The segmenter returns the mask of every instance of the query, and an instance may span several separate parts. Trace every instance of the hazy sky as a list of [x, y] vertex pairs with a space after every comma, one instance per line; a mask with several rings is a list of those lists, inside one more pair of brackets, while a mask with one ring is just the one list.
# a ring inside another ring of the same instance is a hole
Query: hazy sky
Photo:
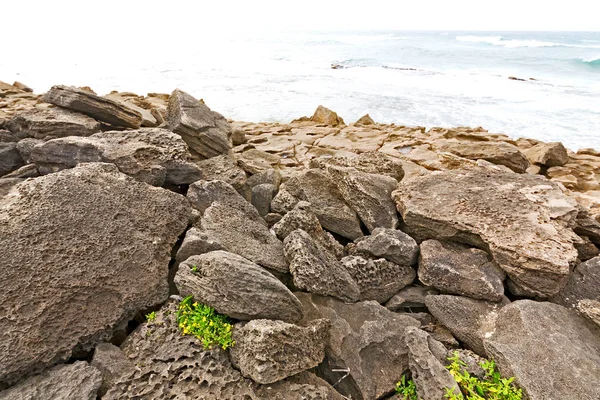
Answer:
[[198, 0], [192, 1], [170, 0], [103, 0], [94, 2], [82, 0], [3, 0], [0, 8], [2, 12], [0, 20], [5, 32], [11, 32], [10, 40], [27, 40], [36, 35], [39, 39], [91, 35], [99, 38], [103, 29], [115, 30], [144, 39], [165, 35], [187, 34], [197, 32], [222, 34], [258, 30], [362, 30], [389, 29], [408, 30], [600, 30], [600, 5], [598, 0], [418, 0], [371, 0], [367, 1], [345, 0], [303, 0], [297, 1], [273, 0]]

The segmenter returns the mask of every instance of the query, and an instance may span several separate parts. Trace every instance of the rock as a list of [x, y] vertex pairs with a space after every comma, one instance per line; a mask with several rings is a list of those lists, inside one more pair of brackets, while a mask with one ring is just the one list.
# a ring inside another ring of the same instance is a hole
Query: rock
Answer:
[[238, 255], [222, 251], [215, 251], [190, 257], [181, 264], [175, 278], [175, 283], [182, 296], [192, 295], [196, 301], [212, 307], [218, 312], [238, 320], [267, 319], [277, 319], [289, 322], [295, 322], [302, 319], [302, 306], [285, 285], [263, 268]]
[[581, 261], [587, 261], [599, 255], [600, 255], [600, 250], [591, 242], [589, 238], [585, 236], [581, 236], [579, 242], [575, 242], [574, 245], [578, 253], [578, 259]]
[[218, 347], [212, 350], [205, 350], [199, 339], [191, 335], [182, 335], [177, 323], [177, 302], [171, 300], [158, 311], [154, 321], [142, 324], [126, 339], [121, 348], [130, 361], [137, 366], [134, 372], [119, 379], [103, 398], [103, 400], [117, 400], [130, 398], [145, 399], [204, 399], [208, 400], [231, 399], [256, 399], [254, 391], [255, 385], [249, 380], [243, 378], [240, 373], [232, 367], [227, 352]]
[[15, 115], [7, 124], [8, 129], [20, 138], [31, 137], [45, 140], [55, 138], [71, 136], [89, 136], [100, 131], [100, 123], [87, 115], [61, 108], [53, 108], [39, 109], [35, 108]]
[[580, 208], [577, 216], [576, 223], [574, 230], [578, 235], [588, 237], [594, 244], [600, 245], [600, 224], [590, 213], [588, 209]]
[[329, 178], [325, 172], [317, 169], [312, 169], [292, 177], [282, 185], [279, 192], [272, 202], [271, 210], [283, 214], [291, 210], [300, 199], [311, 203], [311, 209], [319, 220], [323, 228], [340, 235], [351, 240], [363, 236], [360, 225], [360, 221], [357, 214], [345, 201], [337, 187]]
[[240, 194], [244, 195], [245, 186], [247, 178], [245, 171], [238, 167], [236, 162], [230, 155], [221, 155], [197, 162], [197, 164], [201, 169], [205, 180], [220, 180], [228, 183], [236, 189]]
[[359, 118], [355, 123], [355, 125], [374, 125], [375, 123], [375, 121], [368, 115], [370, 114], [365, 114], [365, 115]]
[[1, 129], [0, 130], [0, 143], [7, 143], [18, 142], [19, 138], [9, 131]]
[[554, 399], [600, 399], [600, 327], [594, 326], [573, 311], [552, 303], [520, 300], [504, 307], [500, 312], [495, 324], [495, 329], [484, 341], [486, 351], [496, 363], [502, 376], [514, 376], [516, 384], [523, 389], [524, 396], [531, 400]]
[[450, 330], [453, 335], [469, 348], [482, 357], [488, 356], [483, 344], [484, 339], [489, 336], [492, 331], [499, 311], [503, 304], [471, 299], [466, 297], [446, 295], [438, 295], [436, 296], [426, 296], [425, 301], [426, 305], [431, 314], [442, 324]]
[[277, 213], [269, 213], [263, 217], [270, 229], [271, 228], [278, 222], [282, 219], [282, 215]]
[[23, 159], [26, 163], [32, 163], [31, 157], [31, 153], [34, 147], [39, 144], [43, 143], [43, 141], [39, 139], [30, 138], [26, 138], [21, 140], [17, 143], [17, 149], [19, 153]]
[[331, 322], [331, 329], [325, 351], [326, 355], [325, 361], [318, 367], [317, 374], [329, 382], [346, 397], [354, 399], [375, 399], [393, 393], [396, 383], [408, 368], [408, 349], [404, 342], [404, 331], [409, 326], [419, 327], [419, 322], [413, 318], [391, 312], [374, 301], [346, 304], [333, 298], [301, 293], [295, 293], [304, 305], [305, 321], [327, 317]]
[[232, 146], [231, 141], [232, 128], [223, 116], [210, 110], [207, 106], [200, 102], [190, 95], [176, 88], [172, 93], [169, 99], [167, 111], [167, 118], [168, 128], [181, 136], [188, 145], [192, 156], [199, 159], [205, 159], [217, 156], [223, 154], [231, 154], [231, 150]]
[[89, 92], [73, 87], [58, 85], [51, 88], [42, 98], [44, 101], [66, 109], [80, 112], [100, 121], [116, 126], [121, 126], [135, 129], [140, 127], [142, 122], [142, 117], [140, 113], [121, 103], [101, 97]]
[[83, 164], [73, 169], [38, 178], [30, 179], [16, 186], [0, 200], [0, 258], [3, 264], [4, 279], [0, 285], [0, 314], [20, 316], [0, 319], [0, 330], [4, 333], [0, 340], [0, 383], [10, 384], [70, 357], [74, 351], [87, 351], [125, 324], [138, 312], [165, 301], [168, 295], [168, 265], [171, 258], [171, 249], [188, 224], [190, 209], [184, 197], [169, 191], [140, 183], [122, 174], [111, 164]]
[[359, 256], [348, 256], [341, 259], [341, 262], [357, 284], [360, 290], [359, 300], [374, 300], [380, 303], [384, 303], [388, 300], [401, 289], [413, 282], [416, 277], [416, 271], [410, 267], [399, 265], [383, 259], [372, 260], [363, 258]]
[[[406, 327], [405, 342], [408, 348], [408, 359], [409, 365], [412, 375], [412, 379], [416, 386], [418, 398], [424, 400], [439, 400], [445, 398], [448, 390], [451, 389], [453, 394], [462, 396], [459, 386], [450, 373], [445, 367], [443, 363], [446, 350], [443, 344], [431, 338], [427, 332], [412, 326]], [[442, 359], [435, 355], [442, 355]]]
[[130, 99], [124, 96], [118, 92], [114, 91], [104, 97], [115, 101], [121, 103], [127, 107], [132, 109], [140, 113], [142, 117], [141, 127], [155, 127], [159, 125], [159, 123], [150, 110], [141, 107], [136, 104]]
[[269, 213], [270, 209], [270, 205], [272, 200], [275, 196], [277, 192], [277, 188], [271, 184], [266, 183], [254, 186], [251, 191], [251, 204], [255, 206], [260, 215], [263, 217]]
[[462, 157], [473, 160], [481, 159], [496, 164], [505, 166], [518, 173], [524, 173], [529, 166], [529, 162], [526, 156], [514, 145], [504, 142], [464, 142], [446, 141], [435, 147], [438, 151], [449, 152]]
[[489, 250], [495, 261], [522, 290], [530, 296], [549, 297], [556, 295], [565, 284], [571, 267], [576, 262], [577, 252], [573, 245], [575, 237], [571, 227], [577, 213], [575, 201], [566, 195], [560, 187], [542, 177], [525, 174], [520, 175], [498, 171], [470, 170], [437, 171], [425, 176], [403, 180], [394, 195], [398, 208], [408, 231], [417, 237], [454, 241]]
[[238, 164], [243, 170], [252, 175], [263, 173], [264, 171], [273, 169], [279, 166], [280, 157], [276, 155], [252, 148], [242, 152], [242, 153], [236, 155], [236, 157]]
[[289, 268], [293, 278], [293, 282], [296, 287], [313, 293], [336, 297], [344, 301], [353, 302], [358, 300], [360, 295], [360, 289], [352, 277], [339, 261], [330, 253], [314, 241], [309, 234], [299, 229], [292, 232], [285, 238], [284, 243], [285, 256], [289, 262]]
[[1, 178], [0, 179], [0, 197], [2, 197], [9, 193], [12, 188], [26, 179], [22, 178], [7, 178], [3, 177]]
[[[481, 364], [486, 361], [484, 358], [479, 356], [475, 353], [469, 350], [463, 349], [452, 349], [448, 351], [446, 359], [450, 359], [452, 357], [458, 356], [459, 360], [465, 364], [461, 367], [461, 371], [463, 375], [466, 370], [470, 375], [476, 377], [480, 379], [484, 379], [486, 374], [485, 370], [482, 368]], [[446, 363], [450, 363], [447, 360]]]
[[343, 167], [351, 167], [363, 172], [370, 174], [386, 175], [400, 181], [405, 175], [402, 162], [398, 159], [384, 153], [371, 151], [352, 156], [339, 156], [327, 157], [325, 156], [310, 160], [310, 168], [318, 168], [325, 169], [327, 165], [333, 165]]
[[41, 176], [40, 175], [37, 168], [35, 164], [27, 164], [14, 171], [3, 176], [3, 178], [22, 178], [24, 179], [29, 178]]
[[421, 243], [418, 273], [420, 282], [428, 286], [432, 286], [444, 293], [461, 295], [477, 299], [493, 301], [501, 301], [504, 295], [503, 281], [505, 277], [505, 273], [488, 255], [485, 251], [449, 242], [444, 243], [433, 240], [428, 240]]
[[254, 320], [247, 323], [236, 324], [233, 333], [235, 344], [230, 350], [230, 354], [233, 365], [239, 369], [244, 376], [262, 384], [270, 384], [319, 365], [325, 356], [325, 345], [330, 325], [326, 319], [312, 320], [309, 326], [302, 327], [281, 321], [265, 320]]
[[134, 131], [114, 131], [97, 133], [89, 137], [69, 137], [50, 140], [35, 146], [31, 152], [31, 160], [35, 163], [42, 174], [46, 174], [73, 167], [82, 162], [107, 162], [114, 163], [120, 171], [140, 181], [156, 186], [162, 186], [166, 184], [179, 185], [190, 184], [203, 178], [200, 168], [190, 161], [190, 156], [185, 143], [178, 135], [160, 128], [142, 128]]
[[336, 185], [343, 198], [346, 202], [358, 215], [370, 232], [377, 228], [396, 228], [398, 221], [396, 209], [392, 200], [391, 194], [397, 187], [398, 182], [394, 179], [388, 176], [365, 173], [354, 168], [349, 168], [333, 166], [328, 166], [326, 170], [331, 179]]
[[406, 309], [418, 309], [425, 308], [425, 298], [430, 295], [436, 295], [439, 293], [435, 288], [414, 285], [410, 285], [402, 289], [393, 296], [385, 305], [385, 307], [392, 311], [402, 311]]
[[177, 263], [180, 263], [192, 256], [207, 253], [214, 251], [223, 250], [222, 246], [209, 234], [195, 227], [191, 227], [186, 233], [185, 237], [176, 255], [176, 259]]
[[23, 92], [27, 92], [32, 93], [33, 91], [33, 89], [32, 89], [26, 85], [18, 81], [15, 81], [12, 86], [13, 86], [23, 91]]
[[269, 230], [265, 222], [260, 216], [255, 207], [250, 204], [229, 184], [219, 181], [200, 181], [190, 186], [187, 196], [193, 207], [199, 210], [203, 215], [201, 222], [201, 229], [213, 240], [218, 243], [224, 250], [241, 256], [264, 267], [281, 272], [288, 272], [289, 268], [283, 252], [283, 243], [273, 234]]
[[25, 165], [25, 162], [21, 156], [17, 148], [17, 144], [13, 142], [14, 143], [0, 143], [0, 177], [8, 174], [11, 172], [16, 170]]
[[267, 385], [261, 385], [257, 391], [258, 397], [263, 400], [344, 400], [344, 397], [333, 388], [329, 383], [310, 372], [305, 371], [278, 382]]
[[32, 377], [13, 387], [0, 393], [0, 400], [54, 400], [58, 399], [71, 400], [95, 400], [97, 397], [97, 392], [102, 382], [102, 374], [95, 368], [82, 361], [78, 361], [72, 364], [59, 365], [39, 375]]
[[307, 233], [311, 237], [313, 241], [329, 251], [339, 259], [343, 254], [343, 246], [336, 241], [329, 233], [323, 230], [316, 215], [311, 210], [311, 206], [309, 202], [299, 201], [293, 209], [285, 215], [271, 228], [280, 240], [284, 240], [290, 233], [297, 229], [301, 229]]
[[563, 166], [570, 160], [566, 148], [559, 142], [550, 142], [548, 143], [539, 143], [528, 149], [524, 150], [524, 153], [531, 163], [549, 167]]
[[102, 373], [102, 384], [98, 392], [99, 396], [103, 397], [110, 388], [122, 377], [133, 373], [135, 366], [118, 347], [108, 343], [101, 343], [96, 347], [92, 361], [91, 366], [96, 368]]
[[334, 126], [341, 125], [345, 125], [343, 119], [337, 115], [338, 114], [329, 109], [319, 105], [310, 119], [312, 121], [320, 124], [324, 124]]
[[355, 241], [356, 245], [356, 252], [378, 258], [382, 257], [394, 263], [407, 266], [416, 264], [419, 248], [414, 239], [402, 231], [394, 229], [377, 228], [372, 231], [371, 235], [360, 238]]
[[578, 301], [577, 308], [580, 313], [594, 323], [600, 327], [600, 301], [587, 299]]
[[245, 132], [238, 129], [234, 129], [232, 132], [232, 140], [233, 146], [238, 146], [246, 143], [248, 139], [246, 137]]
[[596, 257], [579, 264], [572, 272], [566, 285], [556, 297], [552, 301], [566, 307], [575, 307], [580, 300], [588, 299], [595, 300], [600, 299], [600, 257]]

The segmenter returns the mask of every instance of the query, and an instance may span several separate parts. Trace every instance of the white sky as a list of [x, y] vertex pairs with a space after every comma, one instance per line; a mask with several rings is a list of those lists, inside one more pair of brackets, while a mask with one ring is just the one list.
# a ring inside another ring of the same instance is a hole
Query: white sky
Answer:
[[563, 30], [600, 31], [600, 0], [594, 0], [360, 0], [301, 0], [297, 1], [275, 0], [200, 0], [191, 1], [175, 0], [102, 0], [96, 1], [74, 0], [0, 0], [0, 25], [5, 33], [4, 38], [10, 41], [30, 40], [34, 37], [43, 40], [59, 38], [66, 39], [89, 35], [100, 40], [104, 29], [120, 31], [132, 40], [171, 35], [175, 41], [179, 34], [212, 33], [234, 33], [242, 31], [271, 30], [365, 30], [387, 29], [408, 30]]

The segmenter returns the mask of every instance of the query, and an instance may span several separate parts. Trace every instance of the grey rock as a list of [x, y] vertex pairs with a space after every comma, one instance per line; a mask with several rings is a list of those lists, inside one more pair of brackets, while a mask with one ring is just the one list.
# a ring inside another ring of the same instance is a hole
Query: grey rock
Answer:
[[267, 169], [267, 170], [253, 175], [249, 177], [246, 184], [248, 188], [252, 188], [258, 185], [263, 184], [269, 184], [273, 185], [277, 189], [279, 189], [281, 182], [281, 175], [279, 171], [274, 169]]
[[341, 259], [342, 264], [359, 286], [360, 292], [359, 300], [374, 300], [380, 303], [384, 303], [388, 300], [401, 289], [413, 282], [416, 277], [416, 272], [412, 267], [399, 265], [383, 259], [372, 260], [363, 258], [359, 256], [348, 256]]
[[237, 254], [264, 267], [281, 272], [288, 272], [289, 268], [283, 252], [283, 243], [273, 234], [269, 230], [266, 223], [261, 217], [255, 207], [249, 203], [229, 184], [219, 181], [200, 181], [190, 186], [187, 195], [192, 205], [202, 213], [201, 229], [221, 246], [226, 251]]
[[98, 96], [90, 92], [73, 87], [58, 85], [51, 88], [42, 98], [46, 102], [53, 104], [60, 107], [83, 113], [97, 120], [111, 125], [132, 128], [140, 128], [142, 121], [142, 117], [139, 112], [121, 103], [116, 102], [112, 100]]
[[276, 196], [277, 190], [275, 186], [267, 183], [254, 186], [251, 191], [251, 204], [255, 206], [259, 213], [259, 215], [264, 216], [269, 213], [271, 201]]
[[464, 158], [475, 160], [481, 159], [496, 164], [505, 166], [518, 173], [524, 173], [529, 166], [529, 162], [526, 156], [514, 145], [504, 142], [481, 141], [471, 142], [446, 141], [435, 147], [438, 151], [449, 152]]
[[223, 116], [210, 110], [206, 105], [200, 102], [190, 95], [176, 88], [172, 93], [169, 99], [167, 111], [167, 121], [169, 129], [180, 135], [188, 145], [192, 156], [198, 159], [205, 159], [217, 156], [223, 154], [231, 154], [231, 150], [232, 146], [231, 141], [232, 128]]
[[566, 285], [561, 291], [552, 301], [561, 305], [568, 307], [575, 307], [580, 300], [588, 299], [595, 300], [600, 299], [600, 257], [596, 257], [578, 265], [572, 272]]
[[413, 265], [417, 263], [417, 259], [419, 248], [415, 240], [404, 232], [395, 229], [377, 228], [372, 231], [371, 235], [360, 238], [355, 241], [356, 245], [356, 251], [360, 253], [366, 254], [377, 258], [382, 257], [397, 264], [404, 265]]
[[3, 176], [3, 178], [23, 178], [23, 179], [36, 177], [40, 176], [36, 164], [27, 164], [15, 170], [14, 171]]
[[237, 165], [235, 159], [228, 155], [221, 155], [197, 162], [197, 164], [201, 169], [205, 180], [218, 180], [226, 182], [235, 188], [238, 193], [244, 195], [247, 178], [246, 172]]
[[30, 378], [15, 386], [0, 393], [0, 400], [54, 400], [58, 399], [65, 400], [95, 400], [97, 396], [97, 392], [102, 382], [102, 375], [99, 370], [90, 366], [85, 361], [78, 361], [72, 364], [59, 365], [39, 375]]
[[471, 299], [466, 297], [446, 295], [437, 295], [435, 296], [427, 296], [425, 300], [427, 307], [430, 312], [439, 322], [450, 330], [453, 335], [469, 348], [479, 355], [485, 357], [487, 356], [483, 343], [484, 339], [493, 331], [494, 327], [495, 321], [503, 304]]
[[495, 301], [501, 301], [504, 295], [504, 289], [503, 282], [505, 274], [485, 251], [453, 243], [444, 243], [433, 240], [421, 242], [418, 273], [420, 282], [428, 286], [432, 286], [444, 293], [462, 295], [476, 299]]
[[600, 249], [595, 245], [591, 242], [589, 238], [585, 236], [581, 236], [580, 241], [573, 243], [576, 249], [578, 254], [578, 259], [581, 261], [587, 261], [599, 255], [600, 255]]
[[325, 345], [329, 331], [329, 324], [326, 319], [313, 320], [308, 326], [302, 327], [281, 321], [265, 320], [254, 320], [247, 323], [236, 324], [232, 334], [235, 344], [230, 350], [230, 354], [233, 365], [238, 368], [245, 377], [249, 377], [257, 383], [268, 384], [276, 382], [319, 365], [325, 356]]
[[600, 301], [587, 299], [578, 301], [577, 308], [581, 314], [600, 327]]
[[17, 149], [24, 161], [28, 164], [32, 162], [31, 157], [31, 153], [34, 147], [39, 144], [43, 143], [43, 140], [39, 139], [30, 138], [26, 138], [21, 140], [17, 143]]
[[25, 162], [21, 156], [17, 148], [17, 144], [13, 142], [14, 143], [0, 143], [0, 177], [8, 174], [11, 172], [16, 170], [25, 165]]
[[20, 139], [11, 132], [3, 129], [0, 129], [0, 143], [5, 143], [18, 142]]
[[190, 161], [191, 157], [183, 140], [177, 135], [169, 131], [158, 128], [142, 128], [137, 130], [101, 132], [88, 137], [69, 137], [50, 140], [33, 147], [31, 154], [31, 159], [38, 167], [42, 175], [73, 167], [82, 162], [107, 162], [114, 163], [120, 171], [140, 181], [156, 186], [167, 184], [180, 185], [193, 183], [203, 177], [200, 168]]
[[550, 142], [548, 143], [540, 143], [535, 145], [528, 149], [524, 150], [524, 153], [530, 161], [532, 163], [549, 167], [562, 166], [570, 160], [566, 148], [559, 142]]
[[331, 320], [330, 334], [326, 347], [326, 358], [317, 370], [317, 374], [332, 384], [344, 396], [354, 399], [372, 400], [393, 393], [396, 383], [408, 368], [408, 349], [404, 342], [404, 333], [407, 326], [419, 327], [420, 323], [413, 318], [391, 312], [374, 301], [346, 304], [333, 298], [303, 293], [295, 293], [304, 305], [305, 321], [323, 318]]
[[8, 129], [20, 138], [31, 137], [38, 139], [49, 139], [70, 136], [89, 136], [100, 131], [100, 123], [88, 116], [80, 113], [60, 108], [53, 108], [39, 109], [35, 108], [30, 110], [16, 114], [7, 124]]
[[83, 164], [73, 169], [28, 180], [16, 186], [0, 200], [0, 258], [4, 275], [0, 290], [0, 314], [20, 317], [0, 319], [0, 330], [4, 333], [0, 339], [0, 383], [11, 383], [70, 357], [75, 349], [86, 351], [107, 338], [140, 311], [165, 301], [168, 295], [167, 276], [172, 247], [187, 226], [191, 210], [183, 196], [138, 182], [119, 172], [113, 164]]
[[461, 368], [461, 372], [467, 371], [471, 376], [475, 376], [480, 379], [484, 378], [487, 372], [482, 368], [481, 364], [486, 361], [484, 358], [469, 350], [463, 349], [452, 349], [448, 351], [446, 358], [446, 364], [450, 363], [449, 359], [453, 357], [458, 356], [459, 360], [466, 364]]
[[141, 325], [126, 339], [121, 348], [130, 361], [137, 366], [135, 371], [119, 379], [103, 398], [105, 400], [118, 400], [126, 398], [149, 399], [202, 399], [209, 400], [232, 399], [259, 400], [254, 391], [255, 385], [249, 380], [243, 378], [239, 372], [233, 368], [225, 351], [218, 347], [211, 350], [205, 350], [200, 340], [191, 335], [182, 335], [177, 323], [177, 302], [172, 300], [157, 311], [155, 320]]
[[91, 366], [96, 368], [102, 373], [102, 384], [98, 392], [98, 396], [104, 396], [109, 389], [122, 377], [133, 373], [135, 366], [117, 346], [109, 343], [101, 343], [96, 347], [92, 361]]
[[176, 255], [176, 262], [180, 263], [195, 255], [199, 255], [210, 252], [219, 250], [223, 250], [222, 246], [209, 234], [195, 227], [192, 227], [187, 231], [184, 239]]
[[431, 295], [437, 295], [439, 292], [434, 288], [414, 285], [410, 285], [402, 289], [391, 298], [384, 306], [392, 311], [401, 311], [413, 308], [419, 309], [420, 308], [425, 308], [425, 297]]
[[576, 237], [571, 228], [574, 223], [577, 212], [575, 200], [564, 193], [560, 186], [540, 176], [489, 170], [452, 170], [434, 172], [425, 176], [403, 180], [394, 195], [397, 205], [407, 229], [418, 237], [454, 241], [489, 250], [495, 261], [524, 292], [537, 297], [551, 297], [557, 294], [566, 283], [571, 267], [576, 262], [577, 252], [573, 245]]
[[285, 255], [289, 262], [289, 270], [292, 275], [294, 284], [297, 288], [314, 293], [335, 297], [345, 301], [353, 302], [358, 300], [360, 295], [360, 289], [349, 273], [333, 255], [313, 240], [309, 234], [299, 229], [290, 233], [284, 241]]
[[260, 399], [265, 400], [344, 400], [344, 397], [333, 388], [329, 383], [310, 372], [305, 371], [278, 382], [271, 384], [258, 386], [257, 393]]
[[494, 331], [484, 341], [486, 351], [496, 363], [501, 374], [515, 377], [515, 382], [523, 391], [524, 396], [531, 400], [560, 399], [591, 400], [600, 398], [600, 327], [592, 325], [574, 311], [552, 303], [527, 300], [520, 300], [507, 305], [499, 312]]
[[588, 209], [580, 208], [577, 215], [576, 224], [574, 230], [578, 235], [588, 237], [594, 244], [600, 245], [600, 223], [590, 214]]
[[389, 155], [379, 152], [364, 152], [353, 157], [343, 156], [337, 156], [329, 157], [323, 156], [311, 160], [309, 164], [311, 168], [318, 168], [325, 169], [327, 165], [333, 165], [343, 167], [353, 167], [360, 171], [371, 174], [385, 175], [393, 178], [400, 182], [404, 176], [404, 171], [401, 161]]
[[6, 178], [2, 177], [4, 178], [0, 178], [0, 197], [1, 197], [7, 194], [11, 191], [13, 187], [22, 182], [26, 179], [24, 178]]
[[436, 357], [436, 354], [446, 354], [446, 349], [441, 343], [431, 338], [429, 334], [422, 330], [411, 326], [406, 328], [405, 338], [405, 342], [408, 348], [409, 361], [409, 365], [412, 375], [412, 379], [416, 386], [419, 399], [426, 400], [439, 400], [445, 398], [448, 389], [452, 389], [453, 393], [461, 398], [463, 397], [457, 383], [449, 372], [444, 366], [443, 361]]
[[263, 268], [240, 256], [223, 251], [216, 251], [208, 253], [190, 257], [179, 266], [179, 270], [175, 276], [175, 283], [182, 296], [193, 295], [195, 300], [212, 307], [220, 313], [239, 320], [266, 319], [278, 319], [283, 321], [294, 322], [302, 319], [302, 306], [285, 285]]
[[234, 129], [232, 133], [232, 141], [234, 146], [236, 146], [244, 144], [249, 140], [247, 139], [244, 131], [238, 129]]
[[327, 173], [336, 185], [343, 198], [346, 202], [358, 215], [370, 232], [377, 228], [396, 228], [398, 221], [396, 208], [392, 199], [391, 194], [397, 187], [398, 183], [395, 179], [384, 175], [369, 174], [354, 168], [332, 166], [328, 165], [326, 169]]
[[104, 96], [104, 98], [110, 99], [123, 104], [128, 107], [140, 113], [142, 117], [141, 127], [155, 127], [159, 125], [159, 123], [157, 119], [150, 110], [143, 108], [136, 104], [131, 100], [124, 96], [118, 92], [114, 91]]

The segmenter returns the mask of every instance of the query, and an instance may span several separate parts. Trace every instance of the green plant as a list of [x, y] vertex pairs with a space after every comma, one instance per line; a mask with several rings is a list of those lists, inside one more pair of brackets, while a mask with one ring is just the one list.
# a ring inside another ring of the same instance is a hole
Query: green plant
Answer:
[[146, 318], [148, 322], [151, 322], [155, 320], [156, 318], [156, 312], [154, 311], [146, 315]]
[[406, 376], [402, 376], [402, 379], [396, 384], [395, 393], [401, 396], [402, 400], [419, 400], [416, 392], [416, 387], [413, 381], [409, 379], [407, 381]]
[[203, 344], [206, 349], [210, 349], [214, 345], [218, 345], [225, 350], [235, 344], [232, 338], [232, 325], [227, 317], [218, 313], [211, 307], [196, 302], [192, 302], [192, 296], [188, 296], [180, 302], [177, 314], [177, 322], [179, 327], [184, 335], [190, 334], [196, 336]]
[[197, 265], [193, 265], [195, 266], [192, 266], [191, 270], [193, 273], [197, 273], [198, 272], [198, 268]]

